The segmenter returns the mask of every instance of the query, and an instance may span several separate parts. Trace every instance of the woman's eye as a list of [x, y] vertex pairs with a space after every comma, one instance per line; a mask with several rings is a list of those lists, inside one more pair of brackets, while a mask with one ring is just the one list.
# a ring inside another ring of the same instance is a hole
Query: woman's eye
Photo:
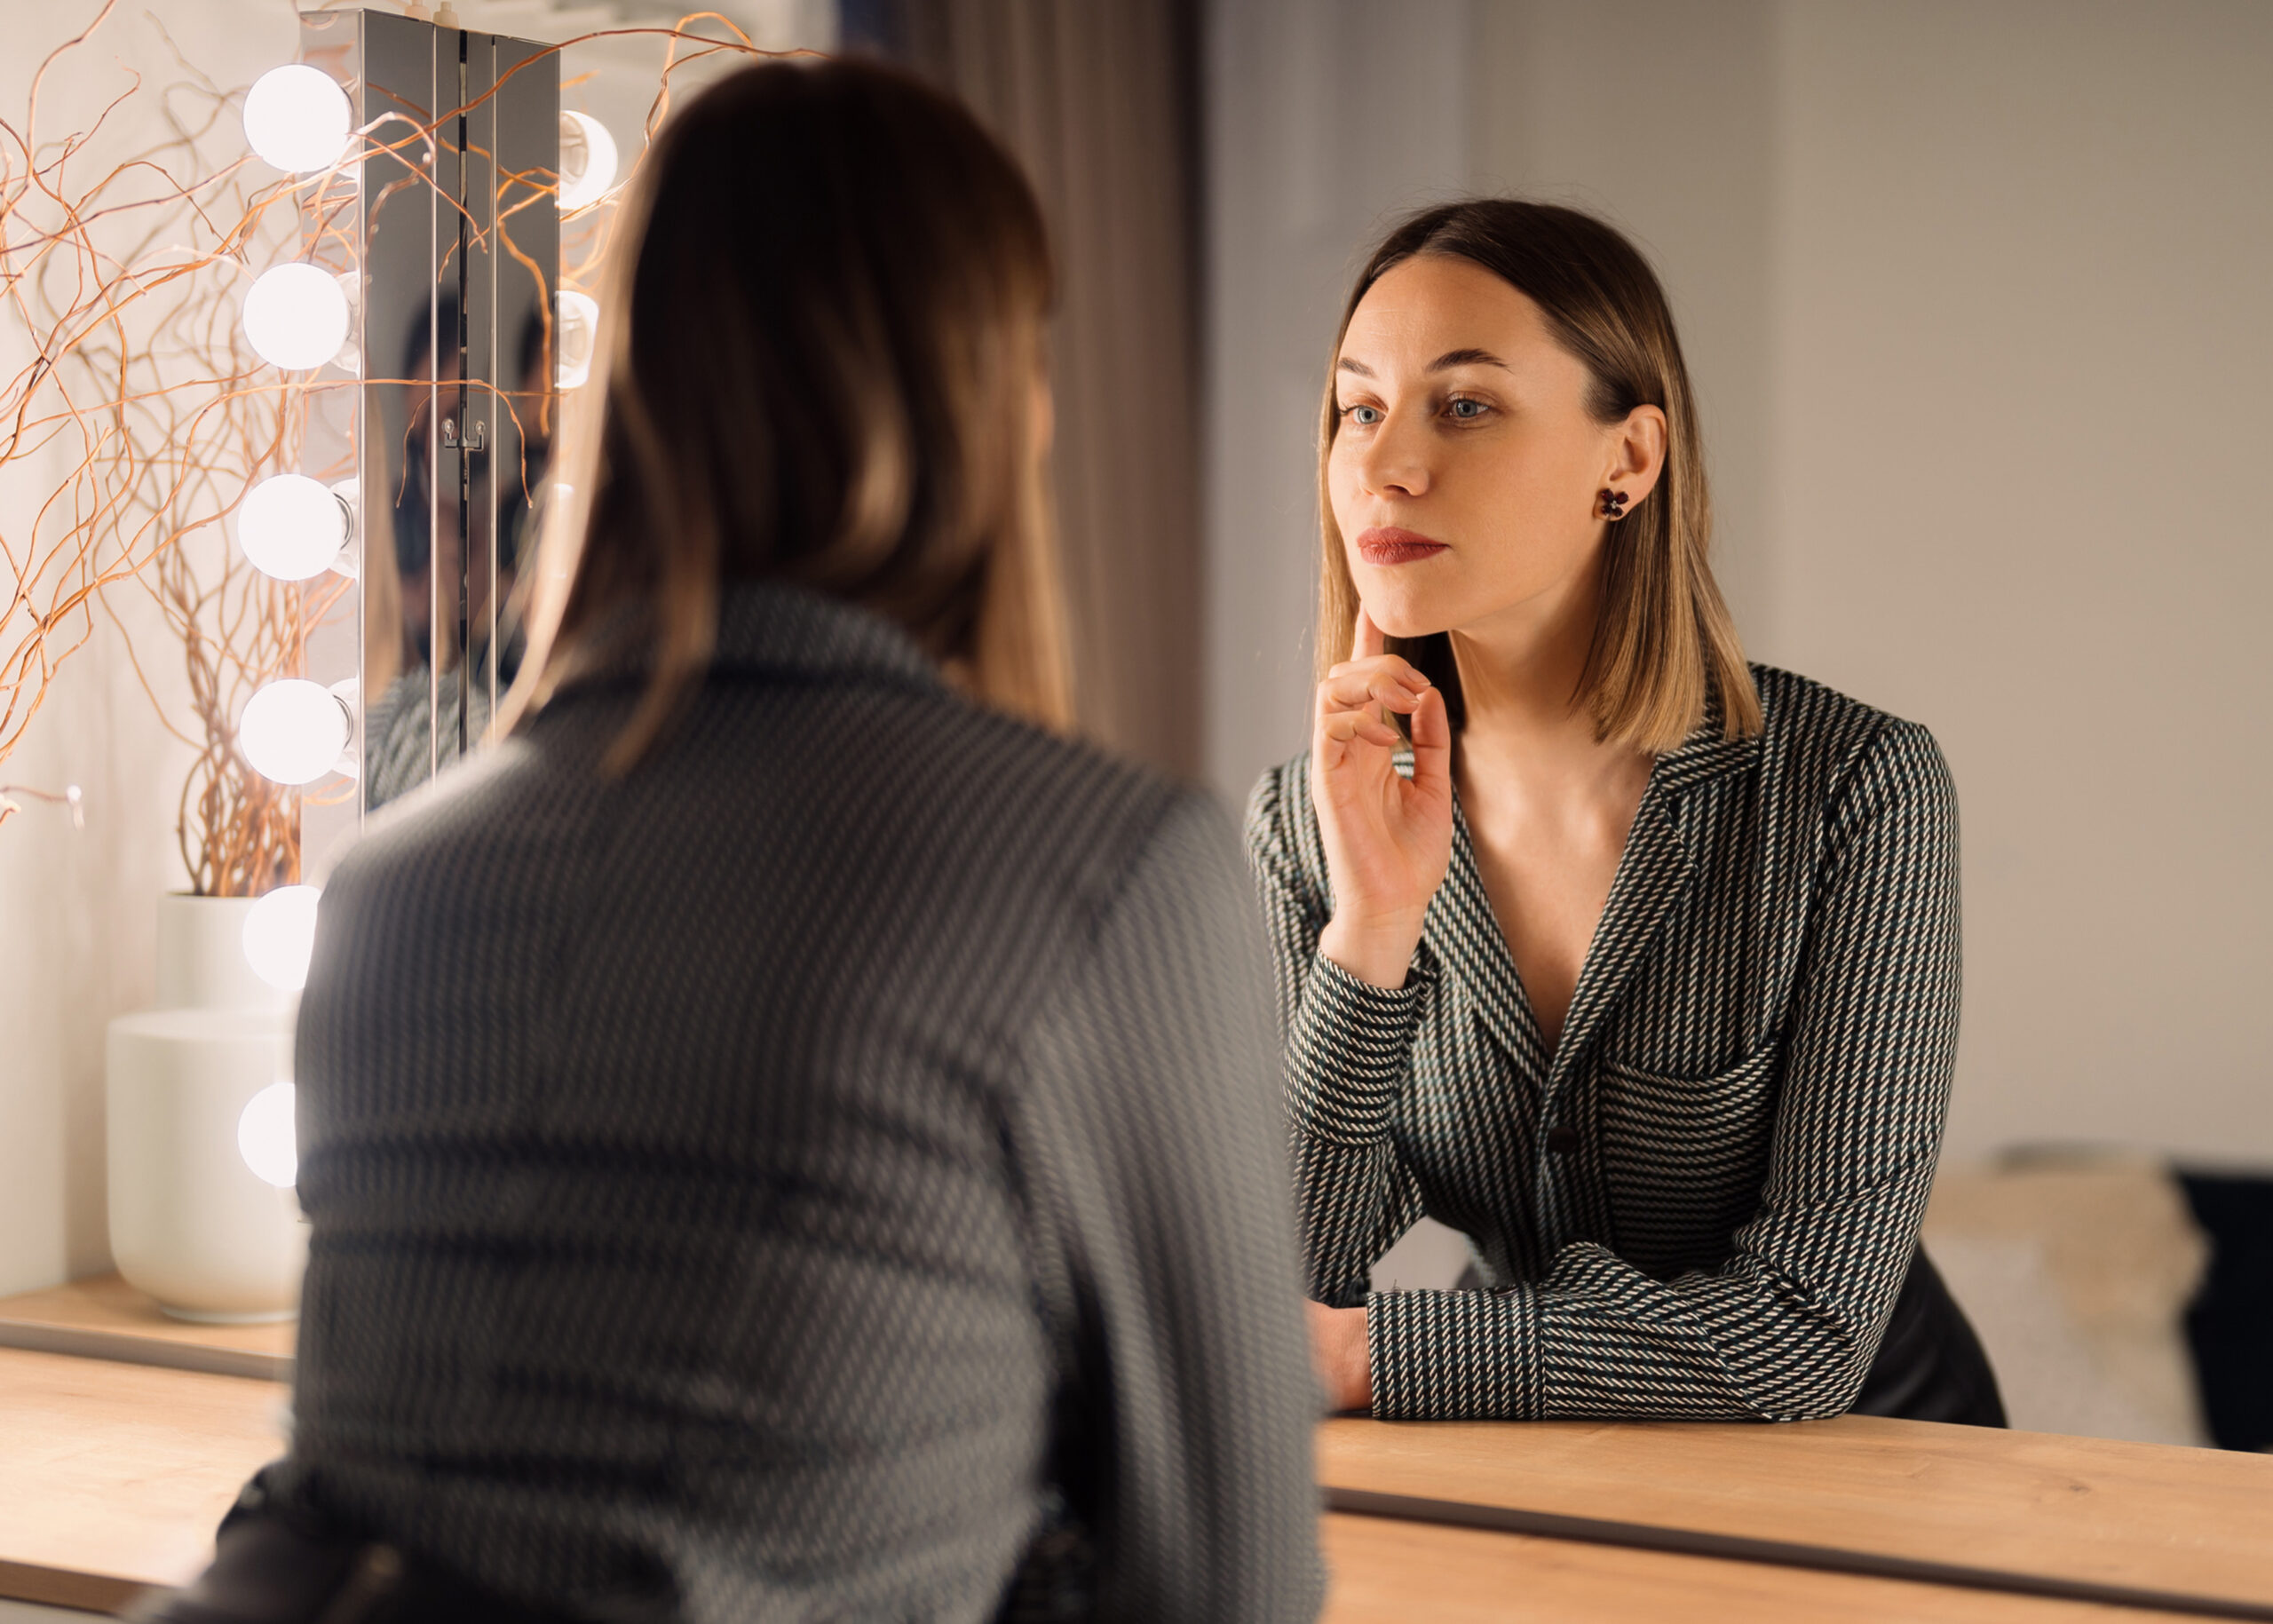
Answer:
[[1344, 416], [1350, 422], [1364, 426], [1373, 426], [1381, 422], [1383, 416], [1379, 408], [1369, 405], [1359, 404], [1344, 408]]
[[1481, 401], [1467, 398], [1456, 398], [1448, 404], [1448, 412], [1455, 420], [1472, 421], [1483, 416], [1488, 408]]

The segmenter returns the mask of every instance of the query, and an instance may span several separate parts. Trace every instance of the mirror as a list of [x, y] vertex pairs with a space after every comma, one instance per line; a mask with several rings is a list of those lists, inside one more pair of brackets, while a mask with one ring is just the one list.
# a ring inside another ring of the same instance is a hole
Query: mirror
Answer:
[[518, 588], [543, 503], [555, 419], [553, 302], [558, 281], [558, 55], [547, 45], [365, 11], [312, 16], [303, 26], [336, 51], [350, 51], [358, 122], [368, 132], [353, 229], [362, 299], [360, 423], [357, 464], [362, 587], [360, 756], [362, 811], [389, 804], [478, 748], [515, 672], [523, 641]]

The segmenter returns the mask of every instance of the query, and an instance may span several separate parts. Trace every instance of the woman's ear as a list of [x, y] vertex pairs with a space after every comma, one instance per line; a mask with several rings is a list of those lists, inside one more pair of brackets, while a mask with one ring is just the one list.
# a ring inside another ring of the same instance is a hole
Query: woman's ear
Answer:
[[1638, 503], [1649, 495], [1662, 473], [1667, 443], [1667, 424], [1662, 408], [1646, 404], [1635, 408], [1621, 423], [1612, 427], [1612, 458], [1604, 483], [1624, 493], [1629, 501]]

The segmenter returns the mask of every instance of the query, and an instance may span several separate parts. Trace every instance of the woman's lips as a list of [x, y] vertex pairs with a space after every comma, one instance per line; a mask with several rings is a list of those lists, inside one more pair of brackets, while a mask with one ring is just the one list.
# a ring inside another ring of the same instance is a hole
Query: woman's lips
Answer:
[[1448, 550], [1445, 545], [1419, 534], [1394, 527], [1374, 527], [1362, 532], [1356, 542], [1359, 554], [1366, 563], [1376, 566], [1391, 566], [1419, 560]]

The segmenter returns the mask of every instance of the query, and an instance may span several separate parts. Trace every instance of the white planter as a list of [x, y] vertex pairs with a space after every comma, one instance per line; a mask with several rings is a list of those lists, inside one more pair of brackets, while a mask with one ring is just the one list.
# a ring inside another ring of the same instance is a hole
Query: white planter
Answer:
[[254, 1172], [239, 1146], [239, 1126], [247, 1106], [265, 1088], [290, 1078], [296, 999], [259, 981], [244, 958], [241, 936], [250, 900], [173, 895], [160, 898], [158, 915], [158, 999], [161, 1008], [110, 1022], [107, 1048], [108, 1201], [111, 1245], [121, 1274], [176, 1317], [214, 1323], [286, 1319], [296, 1314], [307, 1235], [293, 1189], [274, 1187]]

